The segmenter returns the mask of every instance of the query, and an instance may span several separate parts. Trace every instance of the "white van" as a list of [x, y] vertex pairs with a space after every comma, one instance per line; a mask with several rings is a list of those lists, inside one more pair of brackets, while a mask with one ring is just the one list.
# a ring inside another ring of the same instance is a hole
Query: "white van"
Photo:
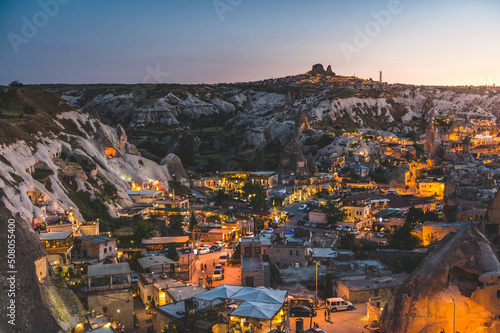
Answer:
[[221, 254], [219, 258], [219, 263], [224, 264], [228, 262], [229, 260], [229, 254], [228, 252], [225, 252], [221, 253]]
[[326, 306], [331, 312], [335, 312], [339, 310], [351, 310], [354, 308], [353, 304], [340, 298], [328, 298], [326, 301]]

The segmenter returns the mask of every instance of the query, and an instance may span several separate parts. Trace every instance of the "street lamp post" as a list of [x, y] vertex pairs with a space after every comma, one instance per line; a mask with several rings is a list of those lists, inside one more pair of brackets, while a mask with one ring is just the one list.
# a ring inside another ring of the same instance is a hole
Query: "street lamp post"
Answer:
[[453, 304], [453, 328], [452, 332], [455, 333], [455, 302], [454, 298], [452, 298]]

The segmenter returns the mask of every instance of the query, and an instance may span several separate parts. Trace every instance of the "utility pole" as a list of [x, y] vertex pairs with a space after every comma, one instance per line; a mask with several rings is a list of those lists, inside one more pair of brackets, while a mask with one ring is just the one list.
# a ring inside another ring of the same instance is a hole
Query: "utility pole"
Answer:
[[379, 71], [379, 75], [380, 89], [383, 90], [383, 84], [382, 75], [382, 71]]
[[452, 332], [454, 333], [456, 332], [455, 329], [455, 302], [454, 298], [452, 298], [453, 304], [453, 328]]

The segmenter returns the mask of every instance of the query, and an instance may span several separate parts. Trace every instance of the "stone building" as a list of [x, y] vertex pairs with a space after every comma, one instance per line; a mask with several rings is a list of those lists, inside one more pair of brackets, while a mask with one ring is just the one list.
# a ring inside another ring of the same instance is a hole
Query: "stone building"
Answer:
[[241, 285], [251, 287], [263, 286], [270, 287], [270, 270], [269, 263], [264, 263], [262, 256], [262, 245], [260, 239], [255, 237], [243, 237], [241, 240]]
[[405, 273], [388, 276], [373, 278], [366, 276], [355, 277], [357, 279], [342, 279], [337, 282], [336, 291], [338, 296], [352, 303], [363, 303], [368, 302], [370, 298], [379, 297], [383, 299], [387, 299], [391, 297], [397, 287], [401, 285], [408, 276], [409, 275]]
[[74, 245], [74, 252], [80, 257], [93, 259], [97, 259], [98, 263], [108, 258], [115, 258], [117, 254], [117, 242], [116, 238], [98, 235], [91, 235], [89, 236], [83, 236], [75, 238]]
[[461, 222], [447, 223], [427, 221], [423, 225], [422, 231], [423, 245], [426, 246], [433, 242], [440, 240], [450, 233], [456, 232], [461, 229], [465, 227], [470, 224], [467, 222]]
[[92, 265], [87, 268], [87, 286], [88, 290], [87, 294], [88, 306], [89, 309], [99, 313], [107, 312], [108, 317], [113, 317], [113, 320], [125, 326], [126, 329], [133, 329], [133, 316], [131, 315], [134, 311], [133, 304], [133, 293], [130, 267], [128, 263], [119, 263], [117, 264], [106, 264]]

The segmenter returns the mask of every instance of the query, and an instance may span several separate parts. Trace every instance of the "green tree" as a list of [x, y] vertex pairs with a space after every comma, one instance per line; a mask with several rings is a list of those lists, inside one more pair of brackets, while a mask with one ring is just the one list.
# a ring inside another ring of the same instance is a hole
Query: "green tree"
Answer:
[[411, 224], [412, 225], [419, 224], [423, 224], [425, 221], [425, 214], [423, 210], [418, 208], [412, 207], [408, 209], [408, 211], [406, 219], [406, 222]]
[[327, 197], [329, 196], [329, 192], [328, 189], [324, 188], [322, 188], [317, 194], [318, 198], [322, 198]]
[[324, 289], [325, 294], [325, 298], [329, 298], [333, 296], [333, 286], [335, 275], [331, 272], [330, 272], [325, 275], [324, 285], [325, 291]]
[[224, 203], [230, 202], [232, 199], [230, 195], [226, 193], [222, 190], [218, 190], [213, 197], [213, 199], [216, 205], [219, 206], [223, 204]]
[[192, 232], [197, 227], [198, 223], [198, 221], [195, 215], [194, 211], [191, 211], [191, 214], [189, 222], [189, 231]]
[[129, 258], [128, 262], [131, 270], [136, 272], [138, 267], [137, 260], [145, 256], [144, 255], [142, 252], [143, 251], [135, 251]]
[[337, 206], [337, 204], [330, 200], [329, 199], [326, 205], [322, 207], [322, 211], [326, 214], [327, 224], [330, 225], [334, 225], [338, 223], [339, 222], [343, 222], [347, 216], [347, 213], [342, 209]]
[[350, 233], [345, 233], [341, 236], [340, 240], [340, 244], [341, 248], [350, 250], [355, 251], [358, 249], [358, 244], [357, 244], [355, 235]]
[[167, 257], [168, 258], [177, 262], [179, 259], [179, 255], [177, 251], [176, 247], [174, 244], [170, 244], [168, 248]]
[[420, 225], [427, 221], [440, 221], [439, 215], [434, 212], [429, 211], [424, 213], [424, 211], [423, 210], [419, 208], [411, 207], [407, 213], [406, 222], [411, 224], [412, 225], [420, 224]]
[[169, 226], [170, 230], [173, 235], [177, 235], [182, 234], [183, 228], [183, 216], [180, 214], [174, 214], [169, 217]]
[[149, 226], [146, 222], [142, 221], [137, 223], [134, 227], [133, 239], [135, 243], [136, 244], [140, 244], [142, 243], [142, 239], [151, 237], [153, 228]]
[[388, 245], [392, 248], [403, 250], [411, 250], [421, 245], [421, 240], [417, 236], [412, 233], [414, 227], [409, 223], [405, 223], [404, 225], [395, 229], [393, 233], [389, 236], [388, 241]]
[[256, 209], [265, 210], [269, 208], [269, 204], [266, 200], [266, 196], [265, 192], [263, 188], [260, 184], [255, 184], [251, 182], [247, 182], [243, 185], [242, 190], [245, 198], [249, 198], [249, 203]]

